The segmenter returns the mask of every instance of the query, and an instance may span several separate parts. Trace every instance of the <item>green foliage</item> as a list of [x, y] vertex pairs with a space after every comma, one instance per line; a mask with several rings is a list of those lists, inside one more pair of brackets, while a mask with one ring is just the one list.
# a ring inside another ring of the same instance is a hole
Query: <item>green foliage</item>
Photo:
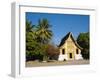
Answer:
[[80, 33], [77, 39], [78, 44], [83, 48], [82, 52], [81, 52], [84, 59], [89, 59], [89, 44], [90, 46], [89, 41], [89, 32], [85, 33]]
[[50, 27], [48, 21], [45, 19], [41, 20], [41, 23], [38, 24], [40, 25], [35, 26], [37, 25], [32, 25], [32, 23], [26, 20], [26, 56], [27, 60], [31, 58], [33, 60], [37, 59], [42, 60], [47, 60], [48, 58], [48, 54], [47, 56], [46, 50], [48, 45], [47, 44], [51, 38], [52, 36], [52, 32], [49, 27]]

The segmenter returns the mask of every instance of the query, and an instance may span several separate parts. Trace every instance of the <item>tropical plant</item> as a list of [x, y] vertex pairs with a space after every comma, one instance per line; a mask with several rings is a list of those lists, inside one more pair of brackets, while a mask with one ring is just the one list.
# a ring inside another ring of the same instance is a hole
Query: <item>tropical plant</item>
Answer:
[[32, 22], [27, 20], [26, 21], [26, 32], [28, 32], [32, 31], [32, 30], [35, 25], [32, 25]]
[[36, 33], [38, 36], [39, 34], [38, 38], [39, 42], [42, 42], [40, 43], [45, 44], [49, 42], [49, 41], [52, 37], [52, 34], [53, 36], [51, 29], [50, 31], [51, 26], [48, 21], [47, 19], [41, 19], [38, 21], [38, 25]]
[[33, 25], [31, 21], [26, 20], [26, 32], [26, 40], [31, 40], [29, 39], [27, 39], [28, 38], [29, 38], [30, 35], [31, 37], [31, 38], [35, 40], [37, 37], [36, 32], [36, 28], [35, 30], [36, 26], [34, 25]]
[[52, 36], [52, 30], [51, 32], [50, 27], [51, 27], [47, 19], [41, 19], [43, 20], [39, 20], [38, 25], [32, 25], [32, 23], [26, 20], [26, 58], [29, 59], [29, 58], [43, 60], [48, 60], [48, 56], [46, 52], [47, 46], [49, 45], [47, 45], [50, 40]]

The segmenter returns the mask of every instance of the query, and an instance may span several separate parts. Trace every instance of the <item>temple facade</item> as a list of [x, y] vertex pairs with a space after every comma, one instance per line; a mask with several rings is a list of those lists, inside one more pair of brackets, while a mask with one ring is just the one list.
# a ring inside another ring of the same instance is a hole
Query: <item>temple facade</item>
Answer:
[[70, 60], [76, 60], [83, 59], [81, 53], [82, 48], [80, 47], [74, 38], [71, 32], [69, 32], [61, 41], [61, 42], [59, 46], [60, 53], [58, 59], [59, 61]]

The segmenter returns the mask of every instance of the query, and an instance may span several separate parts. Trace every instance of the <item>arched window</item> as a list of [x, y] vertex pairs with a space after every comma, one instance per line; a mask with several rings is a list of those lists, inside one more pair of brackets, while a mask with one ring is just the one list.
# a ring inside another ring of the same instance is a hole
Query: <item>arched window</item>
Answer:
[[79, 50], [77, 48], [76, 50], [76, 54], [79, 54]]
[[62, 49], [62, 54], [65, 54], [65, 49]]

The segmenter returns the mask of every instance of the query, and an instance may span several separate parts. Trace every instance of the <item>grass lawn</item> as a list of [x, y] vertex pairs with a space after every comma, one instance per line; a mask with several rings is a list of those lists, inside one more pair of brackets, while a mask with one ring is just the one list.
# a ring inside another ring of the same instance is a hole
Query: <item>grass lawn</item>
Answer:
[[25, 65], [27, 66], [25, 67], [35, 67], [48, 66], [54, 66], [67, 65], [84, 65], [82, 64], [86, 65], [84, 64], [89, 64], [89, 60], [71, 60], [67, 61], [54, 61], [46, 62], [32, 61], [27, 61]]

